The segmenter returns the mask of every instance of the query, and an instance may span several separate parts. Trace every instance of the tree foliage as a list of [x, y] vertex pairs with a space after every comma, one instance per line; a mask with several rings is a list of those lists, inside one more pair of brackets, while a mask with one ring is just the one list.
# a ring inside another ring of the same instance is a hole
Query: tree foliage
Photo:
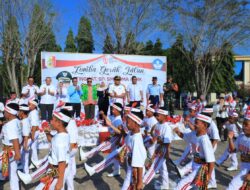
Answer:
[[19, 85], [17, 81], [19, 81], [20, 80], [19, 75], [20, 67], [21, 55], [21, 51], [20, 36], [17, 21], [15, 17], [14, 16], [10, 16], [6, 23], [5, 30], [3, 37], [2, 49], [3, 57], [2, 61], [3, 63], [3, 73], [6, 77], [10, 84], [10, 86], [9, 90], [18, 92], [19, 94]]
[[108, 33], [112, 39], [111, 41], [115, 49], [115, 53], [122, 54], [127, 54], [131, 49], [138, 48], [140, 49], [132, 52], [140, 52], [142, 48], [140, 44], [130, 43], [133, 41], [138, 41], [139, 37], [143, 37], [145, 39], [147, 35], [152, 34], [156, 29], [157, 20], [159, 16], [158, 11], [159, 11], [157, 1], [147, 0], [109, 0], [101, 1], [96, 0], [89, 1], [88, 8], [89, 12], [88, 16], [92, 23], [94, 28], [100, 39], [104, 40]]
[[76, 52], [77, 50], [75, 43], [73, 32], [71, 28], [70, 29], [68, 32], [68, 34], [66, 40], [64, 51], [67, 52]]
[[103, 53], [108, 54], [113, 54], [115, 52], [115, 48], [113, 46], [111, 38], [109, 34], [107, 34], [105, 40], [104, 39]]
[[[249, 39], [250, 35], [250, 12], [248, 6], [250, 2], [243, 0], [221, 0], [217, 1], [205, 0], [193, 0], [187, 1], [183, 0], [175, 1], [161, 1], [162, 8], [167, 12], [171, 5], [173, 10], [175, 10], [175, 15], [176, 21], [171, 23], [170, 31], [172, 34], [176, 34], [180, 33], [183, 37], [184, 45], [185, 49], [180, 47], [180, 49], [187, 60], [190, 68], [194, 76], [195, 87], [198, 95], [206, 95], [208, 92], [212, 83], [214, 76], [232, 48], [232, 46], [236, 46], [245, 40]], [[169, 21], [165, 24], [169, 26]]]
[[83, 16], [84, 17], [81, 17], [78, 28], [78, 33], [76, 37], [77, 49], [78, 52], [85, 53], [92, 53], [94, 49], [94, 43], [92, 34], [91, 30], [92, 31], [91, 23], [90, 23], [89, 19]]

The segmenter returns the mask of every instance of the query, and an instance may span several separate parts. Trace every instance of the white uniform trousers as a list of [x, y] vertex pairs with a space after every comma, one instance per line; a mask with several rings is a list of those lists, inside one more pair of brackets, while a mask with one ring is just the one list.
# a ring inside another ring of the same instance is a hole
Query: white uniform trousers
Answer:
[[[167, 188], [168, 188], [169, 184], [168, 172], [166, 164], [166, 160], [165, 157], [159, 156], [157, 155], [153, 161], [153, 162], [150, 167], [146, 173], [143, 177], [143, 182], [145, 185], [149, 184], [154, 177], [156, 172], [159, 170], [160, 170], [160, 174], [162, 178], [161, 183], [162, 183], [161, 185]], [[162, 150], [163, 155], [167, 154], [166, 153], [166, 150], [165, 146]]]
[[[13, 157], [9, 158], [9, 176], [10, 186], [10, 190], [19, 190], [19, 179], [17, 175], [17, 167], [18, 163], [15, 159], [14, 161], [14, 155], [15, 155], [14, 151], [12, 151], [13, 155]], [[1, 169], [2, 167], [2, 156], [3, 152], [1, 152], [0, 158], [1, 156], [0, 164]]]
[[[211, 178], [209, 182], [209, 185], [214, 186], [214, 187], [217, 186], [216, 178], [215, 173], [215, 168], [213, 168], [213, 170], [211, 174]], [[217, 148], [217, 144], [218, 145], [217, 143], [213, 148], [214, 152], [214, 154]]]
[[235, 176], [234, 177], [230, 183], [227, 189], [228, 190], [233, 190], [238, 189], [243, 185], [244, 181], [244, 177], [250, 170], [250, 163], [246, 163], [242, 162], [241, 164], [241, 168], [239, 173]]
[[224, 155], [220, 155], [222, 156], [215, 162], [219, 165], [223, 164], [223, 162], [225, 162], [229, 157], [231, 160], [231, 166], [236, 167], [238, 167], [237, 153], [230, 153], [229, 150], [228, 145], [226, 149], [223, 154]]
[[189, 144], [185, 147], [184, 151], [179, 159], [178, 159], [174, 162], [177, 162], [177, 165], [180, 165], [181, 163], [182, 162], [187, 158], [190, 153], [191, 149], [190, 147], [192, 146]]
[[[132, 182], [133, 176], [132, 177], [133, 169], [132, 167], [128, 165], [128, 164], [127, 162], [127, 167], [126, 176], [124, 180], [123, 185], [121, 189], [122, 190], [128, 190], [128, 189], [130, 186]], [[143, 168], [143, 172], [142, 176], [144, 175], [145, 169], [146, 168]]]
[[110, 141], [105, 141], [100, 144], [96, 147], [87, 152], [85, 152], [86, 157], [89, 158], [93, 157], [95, 155], [101, 151], [105, 151], [110, 149], [114, 147], [115, 147], [118, 142], [120, 138], [121, 137], [115, 136], [113, 137], [112, 137]]
[[123, 144], [123, 146], [113, 151], [103, 159], [104, 160], [94, 166], [93, 167], [95, 171], [95, 173], [99, 173], [100, 172], [109, 166], [109, 165], [114, 164], [114, 172], [119, 170], [120, 168], [120, 164], [118, 160], [116, 158], [117, 156], [124, 146]]
[[32, 160], [37, 161], [38, 161], [38, 141], [39, 131], [36, 131], [34, 137], [34, 141], [32, 141], [31, 148], [32, 152], [31, 150], [31, 154]]
[[74, 180], [73, 180], [76, 173], [76, 167], [75, 156], [77, 152], [77, 148], [73, 149], [72, 149], [70, 153], [70, 160], [68, 164], [68, 174], [66, 179], [65, 177], [66, 181], [66, 185], [68, 190], [74, 190]]
[[[58, 180], [57, 178], [54, 178], [50, 186], [49, 190], [54, 190]], [[40, 182], [39, 185], [34, 189], [37, 190], [42, 190], [44, 188], [45, 184]], [[68, 167], [65, 169], [64, 180], [64, 182], [66, 178], [67, 178], [69, 170]], [[60, 190], [64, 190], [64, 186], [63, 188]]]
[[192, 168], [192, 172], [187, 176], [182, 179], [181, 180], [177, 185], [178, 186], [174, 189], [179, 190], [188, 190], [192, 188], [193, 186], [191, 184], [196, 176], [197, 173], [200, 167], [197, 163], [196, 167], [194, 167]]

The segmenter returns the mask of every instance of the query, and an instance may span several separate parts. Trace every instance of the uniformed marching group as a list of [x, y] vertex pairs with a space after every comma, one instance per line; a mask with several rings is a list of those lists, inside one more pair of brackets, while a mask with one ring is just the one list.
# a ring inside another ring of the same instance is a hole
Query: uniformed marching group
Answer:
[[[39, 179], [40, 183], [34, 188], [44, 190], [54, 189], [59, 190], [66, 188], [70, 190], [74, 189], [74, 179], [77, 175], [75, 155], [79, 152], [80, 161], [84, 163], [84, 169], [90, 177], [105, 170], [108, 166], [113, 166], [113, 171], [107, 175], [111, 177], [120, 175], [120, 168], [126, 166], [126, 175], [121, 186], [122, 190], [143, 189], [160, 173], [159, 180], [154, 181], [154, 189], [171, 189], [184, 190], [193, 188], [203, 190], [210, 188], [217, 188], [215, 166], [220, 166], [226, 159], [231, 158], [231, 165], [227, 171], [238, 170], [237, 152], [240, 153], [240, 171], [231, 181], [227, 188], [231, 190], [239, 189], [244, 190], [250, 189], [250, 106], [244, 110], [244, 118], [242, 126], [238, 121], [239, 114], [235, 111], [232, 101], [227, 103], [227, 108], [219, 103], [212, 107], [198, 102], [191, 102], [188, 106], [188, 112], [177, 121], [174, 121], [172, 102], [173, 96], [172, 92], [163, 97], [164, 91], [177, 91], [178, 87], [170, 79], [161, 90], [155, 82], [157, 77], [153, 77], [153, 84], [148, 86], [147, 105], [143, 108], [141, 101], [131, 94], [129, 104], [124, 104], [121, 90], [116, 83], [111, 87], [110, 115], [101, 110], [95, 120], [107, 126], [111, 135], [108, 140], [101, 142], [89, 151], [77, 145], [78, 131], [76, 120], [77, 116], [72, 104], [61, 104], [53, 107], [52, 117], [46, 121], [41, 119], [37, 89], [33, 84], [25, 86], [22, 91], [24, 102], [8, 101], [4, 107], [3, 124], [1, 131], [2, 149], [0, 160], [1, 180], [10, 180], [10, 190], [20, 190], [20, 180], [25, 184], [29, 184]], [[172, 161], [170, 153], [171, 144], [176, 135], [183, 139], [187, 144], [179, 160]], [[215, 152], [223, 130], [227, 131], [228, 145], [225, 151], [219, 159], [215, 160]], [[42, 158], [38, 153], [39, 133], [44, 133], [50, 145], [48, 154]], [[101, 152], [108, 152], [100, 163], [90, 165], [86, 163]], [[39, 89], [45, 89], [39, 96], [55, 94], [54, 90], [46, 90], [44, 86]], [[179, 178], [173, 182], [169, 178], [169, 172], [176, 174]], [[130, 91], [134, 92], [139, 89], [138, 96], [141, 88], [133, 88], [133, 82]], [[217, 123], [212, 118], [215, 110], [217, 113]], [[227, 116], [227, 120], [223, 120], [223, 113]], [[120, 80], [119, 76], [114, 78]], [[173, 166], [171, 171], [169, 165]], [[159, 95], [155, 94], [158, 90]]]

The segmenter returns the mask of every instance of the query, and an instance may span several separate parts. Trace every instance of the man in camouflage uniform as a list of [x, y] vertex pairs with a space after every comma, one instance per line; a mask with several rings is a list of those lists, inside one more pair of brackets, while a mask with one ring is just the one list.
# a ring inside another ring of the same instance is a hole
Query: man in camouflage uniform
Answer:
[[174, 85], [177, 85], [172, 82], [172, 77], [170, 76], [168, 76], [166, 84], [165, 82], [163, 86], [164, 96], [164, 107], [169, 111], [170, 115], [174, 115], [174, 111], [175, 97], [176, 96], [175, 93], [176, 89], [174, 89]]

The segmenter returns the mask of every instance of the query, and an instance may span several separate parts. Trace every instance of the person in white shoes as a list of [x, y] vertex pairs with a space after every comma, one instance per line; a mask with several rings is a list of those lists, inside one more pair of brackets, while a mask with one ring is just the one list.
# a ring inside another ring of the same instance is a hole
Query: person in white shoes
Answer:
[[153, 142], [156, 142], [156, 148], [153, 157], [151, 158], [152, 162], [152, 163], [148, 170], [145, 174], [143, 178], [143, 182], [145, 186], [146, 185], [149, 184], [154, 177], [157, 171], [160, 171], [161, 180], [160, 182], [155, 184], [155, 188], [158, 189], [168, 189], [169, 187], [169, 179], [167, 167], [166, 162], [169, 158], [169, 148], [173, 138], [172, 128], [168, 125], [167, 120], [168, 112], [165, 107], [161, 107], [156, 110], [156, 117], [158, 121], [155, 128], [153, 138]]
[[[75, 121], [71, 115], [71, 119], [68, 124], [66, 128], [67, 131], [69, 135], [70, 139], [70, 160], [68, 166], [69, 174], [66, 179], [66, 185], [68, 190], [74, 190], [74, 185], [73, 180], [76, 174], [76, 165], [75, 156], [78, 150], [77, 140], [78, 138], [78, 129]], [[61, 111], [66, 110], [67, 110], [71, 113], [72, 113], [73, 107], [71, 106], [65, 106], [63, 107], [62, 107]]]
[[123, 183], [122, 190], [127, 190], [130, 188], [139, 190], [143, 188], [143, 181], [142, 181], [145, 162], [147, 155], [145, 147], [143, 141], [142, 135], [140, 132], [140, 128], [143, 122], [142, 120], [143, 118], [143, 114], [140, 109], [136, 109], [134, 108], [127, 116], [127, 124], [128, 130], [131, 132], [126, 136], [125, 143], [125, 150], [127, 157], [127, 169], [126, 176]]
[[[114, 118], [111, 123], [101, 111], [100, 113], [106, 121], [106, 123], [111, 129], [111, 134], [113, 134], [113, 136], [110, 141], [110, 143], [108, 143], [105, 141], [95, 148], [90, 151], [86, 153], [84, 153], [80, 148], [80, 155], [82, 160], [85, 158], [89, 158], [93, 156], [99, 152], [100, 151], [109, 150], [106, 148], [111, 148], [112, 151], [119, 149], [120, 145], [116, 145], [119, 144], [124, 132], [123, 133], [124, 128], [121, 116], [122, 109], [122, 105], [119, 103], [113, 103], [112, 106], [112, 112], [114, 116]], [[118, 160], [114, 159], [115, 160], [112, 160], [114, 165], [112, 173], [108, 174], [108, 177], [112, 177], [115, 176], [120, 175], [120, 164]], [[96, 172], [94, 173], [97, 173], [103, 170], [106, 166], [98, 167], [98, 163], [95, 167], [96, 168]], [[87, 165], [85, 162], [85, 166]]]
[[20, 122], [17, 117], [19, 109], [19, 105], [15, 103], [9, 103], [9, 104], [5, 106], [4, 113], [5, 118], [7, 121], [3, 126], [1, 133], [2, 139], [3, 148], [1, 164], [2, 168], [2, 176], [4, 177], [8, 177], [9, 175], [10, 183], [10, 189], [13, 190], [19, 190], [19, 180], [17, 174], [16, 174], [18, 162], [21, 158], [20, 148], [20, 144], [22, 141], [22, 136], [21, 131]]
[[23, 138], [22, 149], [22, 159], [23, 169], [24, 173], [29, 173], [29, 156], [30, 148], [29, 146], [31, 142], [30, 136], [31, 134], [31, 127], [28, 116], [29, 112], [29, 108], [28, 105], [23, 104], [19, 106], [19, 113], [18, 115], [21, 120], [22, 134]]
[[[208, 128], [207, 129], [207, 135], [208, 135], [213, 147], [214, 151], [214, 154], [217, 149], [218, 142], [220, 141], [220, 137], [218, 128], [214, 121], [212, 119], [210, 124]], [[215, 168], [212, 173], [211, 178], [208, 185], [208, 188], [217, 188], [217, 185], [215, 173]], [[213, 115], [213, 110], [212, 106], [206, 106], [202, 111], [202, 113], [212, 118]]]
[[[186, 116], [184, 120], [185, 130], [185, 132], [190, 132], [194, 130], [195, 130], [194, 123], [195, 125], [195, 118], [197, 113], [196, 110], [196, 106], [192, 105], [194, 106], [190, 106], [189, 111], [189, 115]], [[187, 144], [180, 158], [172, 162], [178, 167], [185, 162], [187, 158], [191, 153], [191, 144]]]
[[186, 141], [192, 143], [192, 150], [194, 157], [192, 163], [192, 171], [189, 175], [185, 177], [180, 181], [175, 189], [177, 190], [188, 189], [192, 188], [207, 189], [208, 183], [211, 178], [212, 172], [213, 172], [215, 159], [214, 152], [211, 141], [210, 140], [207, 134], [207, 129], [210, 123], [211, 123], [211, 119], [210, 117], [203, 114], [197, 114], [195, 122], [195, 131], [194, 131], [187, 133], [181, 133], [178, 128], [174, 129], [175, 133]]
[[250, 129], [250, 112], [248, 111], [245, 116], [243, 123], [243, 134], [240, 134], [237, 138], [235, 142], [234, 139], [234, 134], [231, 130], [228, 135], [229, 141], [229, 148], [231, 152], [235, 152], [236, 151], [240, 153], [241, 164], [240, 165], [240, 171], [231, 181], [227, 188], [227, 190], [244, 189], [246, 190], [250, 188], [250, 182], [249, 184], [250, 178]]
[[[223, 164], [223, 162], [225, 162], [229, 157], [231, 160], [231, 166], [227, 168], [228, 171], [232, 171], [237, 170], [238, 166], [237, 152], [231, 152], [229, 148], [230, 147], [227, 147], [223, 154], [216, 162], [217, 165], [219, 166]], [[239, 130], [242, 130], [238, 128], [236, 122], [237, 122], [238, 114], [235, 112], [231, 112], [229, 115], [228, 121], [226, 122], [225, 126], [228, 131], [228, 132], [232, 132], [234, 135], [233, 139], [236, 140], [239, 135]]]
[[38, 105], [38, 100], [36, 99], [32, 100], [30, 100], [28, 105], [29, 105], [30, 112], [28, 118], [29, 116], [29, 119], [31, 127], [31, 138], [32, 142], [31, 147], [31, 154], [32, 160], [37, 161], [38, 161], [38, 155], [37, 151], [38, 147], [38, 139], [37, 139], [39, 135], [39, 123], [40, 125], [39, 113], [37, 109]]
[[64, 184], [66, 179], [68, 175], [71, 175], [69, 169], [68, 165], [70, 160], [70, 137], [66, 129], [71, 119], [71, 113], [67, 110], [62, 110], [59, 112], [54, 112], [51, 122], [52, 129], [49, 128], [45, 129], [45, 131], [48, 141], [51, 142], [51, 148], [49, 153], [48, 160], [44, 165], [39, 168], [38, 172], [34, 172], [33, 174], [25, 174], [19, 171], [17, 173], [20, 179], [26, 184], [30, 183], [34, 179], [40, 178], [40, 184], [34, 189], [37, 190], [49, 189], [52, 190], [60, 190], [64, 189]]
[[143, 136], [144, 142], [144, 144], [151, 158], [153, 156], [155, 149], [155, 147], [156, 143], [153, 143], [153, 138], [152, 138], [155, 127], [158, 122], [154, 115], [155, 113], [155, 109], [154, 109], [152, 104], [151, 104], [146, 107], [146, 118], [144, 118], [143, 126], [145, 127], [141, 128], [145, 130], [141, 132], [145, 135]]
[[38, 95], [41, 97], [40, 104], [41, 120], [45, 120], [49, 122], [52, 118], [52, 114], [53, 112], [54, 106], [56, 99], [56, 89], [52, 83], [52, 81], [51, 77], [46, 77], [45, 82], [45, 84], [42, 84], [40, 87]]

